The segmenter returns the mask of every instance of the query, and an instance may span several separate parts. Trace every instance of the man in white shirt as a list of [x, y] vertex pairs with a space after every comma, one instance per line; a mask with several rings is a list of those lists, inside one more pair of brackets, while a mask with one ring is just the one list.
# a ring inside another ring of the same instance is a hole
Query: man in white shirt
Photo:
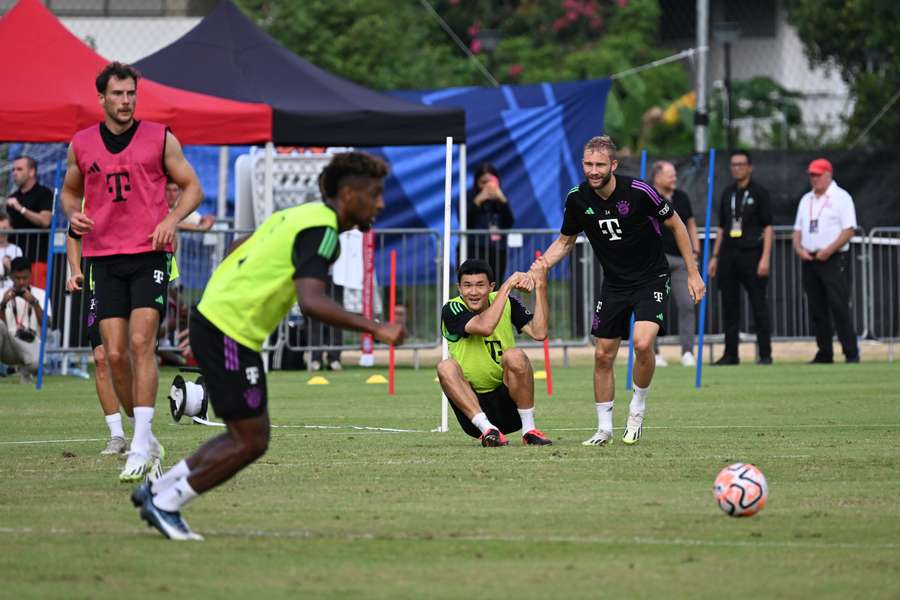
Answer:
[[847, 362], [857, 364], [860, 360], [856, 334], [853, 328], [849, 306], [851, 279], [849, 253], [849, 243], [857, 226], [855, 208], [851, 195], [833, 181], [833, 167], [827, 159], [820, 158], [811, 162], [807, 170], [813, 190], [804, 195], [799, 204], [793, 234], [793, 248], [802, 261], [802, 282], [808, 299], [812, 324], [818, 348], [812, 363], [834, 363], [832, 337], [835, 328]]
[[23, 255], [21, 248], [16, 244], [9, 242], [7, 232], [12, 229], [8, 214], [0, 209], [0, 295], [12, 286], [11, 273], [11, 264], [12, 260]]
[[38, 369], [40, 324], [43, 318], [43, 305], [45, 294], [43, 289], [29, 286], [31, 275], [31, 262], [26, 256], [13, 259], [11, 268], [13, 284], [0, 298], [0, 362], [17, 368], [22, 382], [28, 381]]

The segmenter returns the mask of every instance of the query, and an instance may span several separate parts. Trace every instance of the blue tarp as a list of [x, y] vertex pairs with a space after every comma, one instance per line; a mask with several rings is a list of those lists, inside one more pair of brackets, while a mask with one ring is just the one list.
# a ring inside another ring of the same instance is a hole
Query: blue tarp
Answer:
[[[603, 133], [605, 107], [611, 79], [553, 83], [486, 88], [468, 87], [429, 91], [395, 92], [399, 96], [429, 105], [458, 106], [466, 110], [468, 189], [472, 186], [471, 172], [482, 162], [492, 162], [498, 169], [503, 189], [510, 201], [517, 228], [558, 228], [562, 222], [563, 201], [567, 191], [583, 179], [580, 163], [583, 145], [591, 137]], [[443, 219], [445, 146], [371, 148], [391, 163], [392, 173], [387, 183], [385, 212], [379, 220], [379, 227], [423, 227], [441, 230]], [[454, 199], [458, 198], [458, 153], [454, 159]], [[453, 229], [458, 227], [455, 199]]]

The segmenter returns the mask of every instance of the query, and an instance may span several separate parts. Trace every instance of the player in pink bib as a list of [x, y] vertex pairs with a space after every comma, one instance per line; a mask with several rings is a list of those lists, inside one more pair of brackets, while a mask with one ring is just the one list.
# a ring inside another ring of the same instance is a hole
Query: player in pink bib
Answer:
[[[109, 362], [115, 392], [134, 424], [134, 433], [126, 464], [118, 479], [130, 483], [160, 473], [164, 450], [151, 431], [158, 381], [155, 348], [158, 326], [165, 313], [171, 256], [178, 222], [197, 208], [203, 195], [195, 172], [185, 158], [180, 143], [164, 124], [134, 120], [139, 73], [131, 67], [114, 61], [102, 70], [95, 81], [99, 101], [104, 111], [104, 121], [76, 133], [68, 150], [66, 175], [61, 195], [62, 205], [70, 221], [70, 235], [81, 238], [83, 255], [90, 261], [101, 337]], [[167, 175], [183, 189], [182, 201], [170, 212], [165, 197]]]

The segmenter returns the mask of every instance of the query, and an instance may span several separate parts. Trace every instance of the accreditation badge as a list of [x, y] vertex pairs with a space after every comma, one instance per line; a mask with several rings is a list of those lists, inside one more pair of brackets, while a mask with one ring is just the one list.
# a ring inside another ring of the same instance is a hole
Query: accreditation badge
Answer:
[[737, 219], [733, 219], [731, 227], [728, 235], [732, 238], [742, 238], [742, 224], [741, 220]]
[[809, 233], [812, 234], [816, 234], [818, 231], [818, 219], [811, 219], [809, 223]]

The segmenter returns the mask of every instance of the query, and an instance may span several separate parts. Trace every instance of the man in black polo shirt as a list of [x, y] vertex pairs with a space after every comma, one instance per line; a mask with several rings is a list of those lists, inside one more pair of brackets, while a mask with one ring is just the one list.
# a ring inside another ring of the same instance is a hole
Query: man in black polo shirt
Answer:
[[771, 327], [766, 295], [770, 268], [770, 260], [773, 237], [771, 205], [768, 191], [751, 179], [753, 165], [747, 151], [737, 150], [730, 155], [730, 168], [734, 182], [723, 191], [720, 201], [717, 235], [708, 268], [710, 278], [718, 276], [722, 298], [725, 341], [725, 352], [715, 365], [735, 365], [739, 363], [740, 286], [744, 287], [750, 300], [756, 327], [758, 351], [757, 364], [772, 365], [771, 346]]
[[[5, 202], [13, 229], [49, 229], [53, 206], [53, 195], [50, 189], [37, 182], [37, 163], [32, 157], [22, 155], [13, 160], [12, 175], [13, 179], [18, 188]], [[49, 234], [29, 235], [10, 235], [10, 241], [23, 249], [24, 256], [28, 257], [33, 262], [46, 262]]]
[[687, 230], [671, 205], [643, 180], [613, 174], [618, 166], [615, 144], [607, 135], [590, 139], [585, 146], [582, 163], [586, 180], [570, 190], [566, 198], [563, 222], [558, 239], [551, 244], [541, 259], [550, 267], [562, 260], [574, 247], [579, 233], [584, 232], [604, 270], [603, 288], [593, 316], [592, 334], [597, 338], [593, 382], [598, 425], [597, 432], [582, 444], [602, 447], [611, 441], [614, 392], [613, 366], [622, 339], [630, 337], [630, 318], [634, 315], [634, 340], [635, 360], [633, 373], [634, 395], [630, 404], [623, 442], [630, 445], [637, 443], [641, 436], [646, 400], [655, 367], [654, 346], [657, 335], [665, 331], [665, 316], [670, 290], [669, 267], [663, 251], [662, 227], [671, 229], [688, 272], [687, 285], [695, 304], [704, 296], [705, 287], [696, 267]]

